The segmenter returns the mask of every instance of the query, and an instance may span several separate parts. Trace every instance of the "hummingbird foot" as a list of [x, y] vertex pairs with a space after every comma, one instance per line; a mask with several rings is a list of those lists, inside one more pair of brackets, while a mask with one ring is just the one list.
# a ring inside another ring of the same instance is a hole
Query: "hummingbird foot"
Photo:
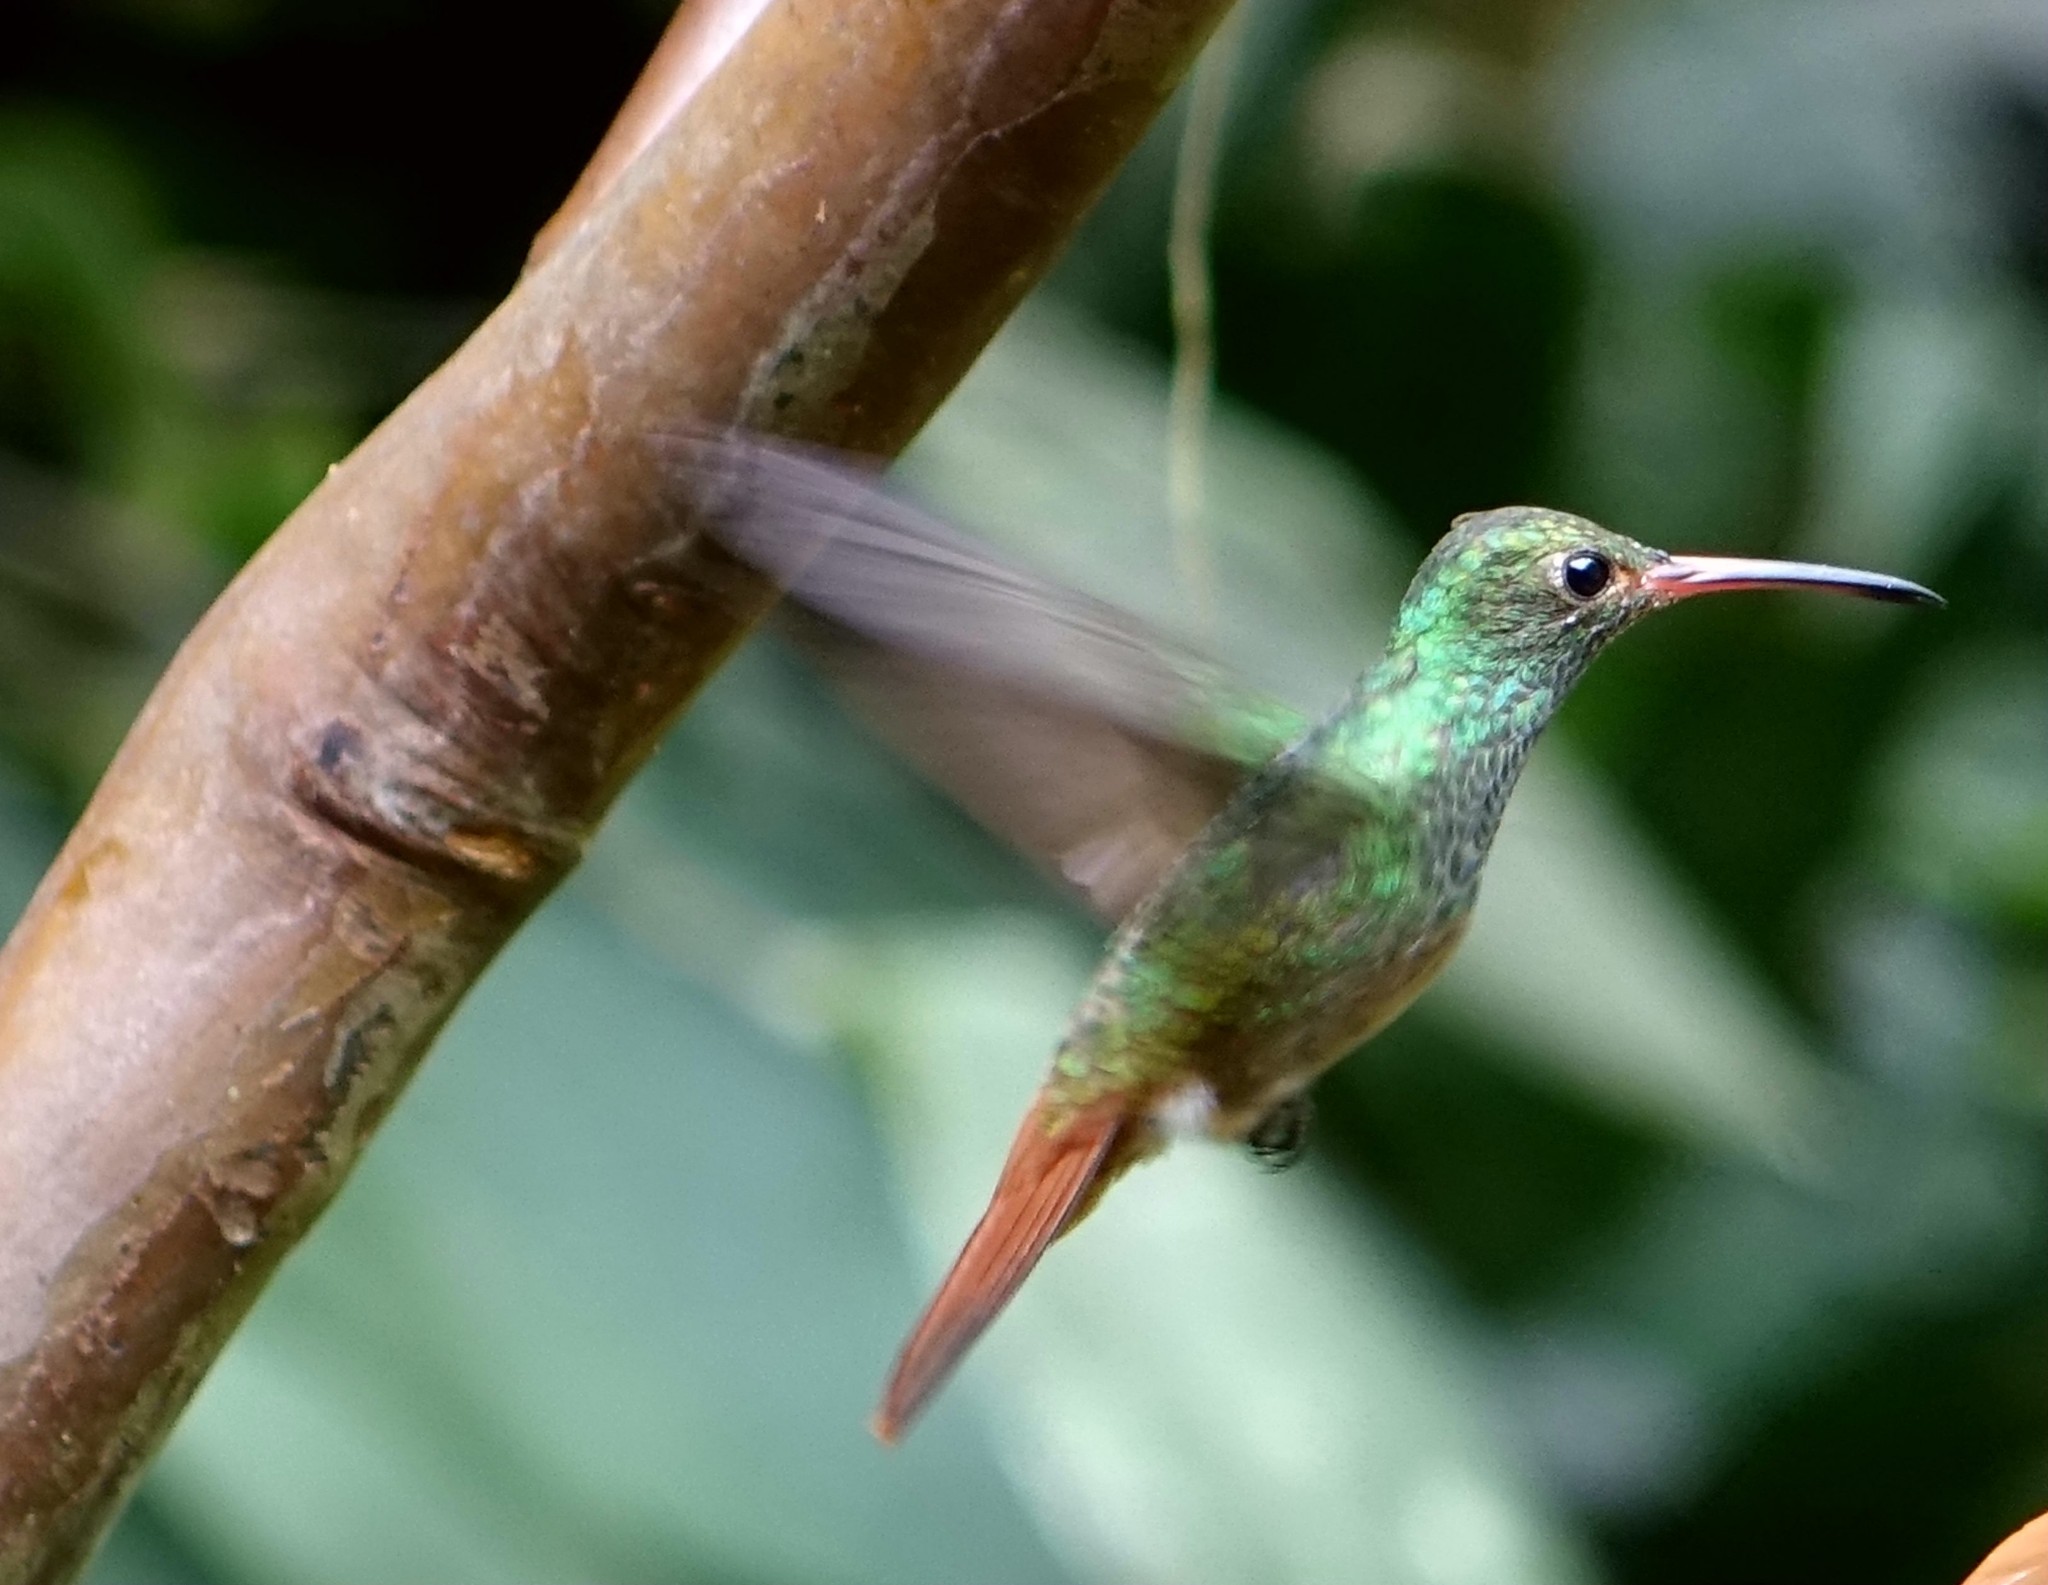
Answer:
[[1262, 1169], [1271, 1172], [1283, 1171], [1295, 1165], [1305, 1151], [1313, 1109], [1312, 1101], [1306, 1093], [1298, 1093], [1274, 1105], [1254, 1125], [1244, 1138], [1245, 1147]]

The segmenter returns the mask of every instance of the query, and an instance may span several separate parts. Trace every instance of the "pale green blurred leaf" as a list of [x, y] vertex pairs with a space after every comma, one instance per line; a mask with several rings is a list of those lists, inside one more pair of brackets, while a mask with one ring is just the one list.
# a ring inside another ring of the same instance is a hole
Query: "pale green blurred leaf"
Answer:
[[1595, 1510], [1622, 1512], [1679, 1504], [1695, 1494], [1788, 1397], [1846, 1367], [1873, 1336], [1911, 1321], [1966, 1312], [2037, 1258], [2041, 1229], [2037, 1125], [1988, 1129], [1962, 1111], [1865, 1091], [1841, 1115], [1818, 1187], [1725, 1165], [1699, 1166], [1667, 1184], [1544, 1306], [1521, 1320], [1522, 1367], [1512, 1378], [1533, 1434], [1566, 1486]]
[[1779, 1167], [1805, 1169], [1823, 1124], [1824, 1078], [1794, 1024], [1733, 953], [1692, 895], [1665, 872], [1655, 851], [1593, 777], [1553, 750], [1524, 775], [1488, 866], [1474, 926], [1431, 1002], [1434, 1015], [1523, 1056], [1608, 1107], [1705, 1143], [1740, 1143]]
[[1875, 845], [1897, 875], [1921, 895], [1962, 913], [1999, 915], [2040, 935], [2048, 930], [2048, 646], [2029, 643], [1960, 654], [1929, 676], [1886, 767]]
[[1915, 576], [1930, 576], [1950, 554], [1958, 534], [1985, 511], [1993, 496], [2039, 464], [2039, 440], [2048, 417], [2048, 341], [2023, 299], [1974, 293], [1916, 298], [1871, 295], [1850, 306], [1829, 349], [1815, 459], [1815, 509], [1794, 553], [1815, 559], [1857, 562]]
[[215, 1577], [183, 1547], [176, 1535], [158, 1521], [152, 1500], [146, 1496], [131, 1500], [81, 1576], [90, 1585], [201, 1585]]
[[1991, 178], [1976, 158], [1983, 129], [1956, 113], [1995, 61], [2015, 75], [2048, 67], [2048, 43], [2031, 0], [1717, 0], [1622, 8], [1590, 7], [1554, 88], [1565, 174], [1579, 210], [1623, 263], [1639, 270], [1696, 268], [1744, 251], [1836, 249], [1874, 277], [1955, 280], [1975, 272], [1998, 245]]

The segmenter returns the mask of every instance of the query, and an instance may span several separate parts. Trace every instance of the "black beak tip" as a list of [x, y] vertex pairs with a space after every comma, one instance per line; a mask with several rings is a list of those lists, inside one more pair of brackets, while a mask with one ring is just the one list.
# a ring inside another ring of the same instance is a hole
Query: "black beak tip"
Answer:
[[1939, 609], [1946, 608], [1948, 603], [1945, 598], [1933, 590], [1901, 578], [1872, 589], [1871, 593], [1874, 598], [1890, 603], [1921, 606]]

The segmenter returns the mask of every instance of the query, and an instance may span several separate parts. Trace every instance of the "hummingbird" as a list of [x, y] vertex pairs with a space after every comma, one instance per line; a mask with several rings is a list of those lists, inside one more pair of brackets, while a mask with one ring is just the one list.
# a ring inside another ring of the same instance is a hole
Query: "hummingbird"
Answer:
[[1031, 575], [829, 457], [770, 442], [728, 438], [696, 452], [697, 478], [717, 480], [711, 530], [730, 552], [784, 584], [802, 641], [893, 743], [991, 827], [1048, 863], [1115, 928], [1004, 1162], [988, 1206], [895, 1360], [871, 1428], [885, 1444], [899, 1439], [1058, 1238], [1074, 1229], [1120, 1176], [1185, 1135], [1240, 1143], [1274, 1166], [1301, 1148], [1312, 1081], [1399, 1016], [1444, 968], [1467, 930], [1491, 842], [1531, 747], [1598, 653], [1642, 617], [1703, 593], [1800, 588], [1938, 606], [1934, 592], [1896, 576], [1803, 562], [1666, 553], [1565, 511], [1512, 505], [1460, 516], [1415, 572], [1382, 655], [1327, 715], [1309, 720], [1115, 608]]

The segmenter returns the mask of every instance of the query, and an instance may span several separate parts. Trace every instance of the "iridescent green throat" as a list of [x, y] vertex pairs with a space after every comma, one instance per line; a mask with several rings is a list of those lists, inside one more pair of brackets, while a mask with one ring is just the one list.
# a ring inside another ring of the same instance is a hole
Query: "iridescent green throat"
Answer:
[[1488, 850], [1529, 751], [1558, 708], [1599, 641], [1550, 653], [1504, 654], [1469, 631], [1445, 635], [1440, 627], [1413, 631], [1398, 623], [1388, 655], [1363, 678], [1353, 696], [1303, 743], [1303, 767], [1362, 788], [1380, 815], [1374, 825], [1406, 833], [1399, 857], [1377, 842], [1367, 862], [1400, 870], [1400, 888], [1423, 904], [1433, 920], [1444, 923], [1469, 911]]

